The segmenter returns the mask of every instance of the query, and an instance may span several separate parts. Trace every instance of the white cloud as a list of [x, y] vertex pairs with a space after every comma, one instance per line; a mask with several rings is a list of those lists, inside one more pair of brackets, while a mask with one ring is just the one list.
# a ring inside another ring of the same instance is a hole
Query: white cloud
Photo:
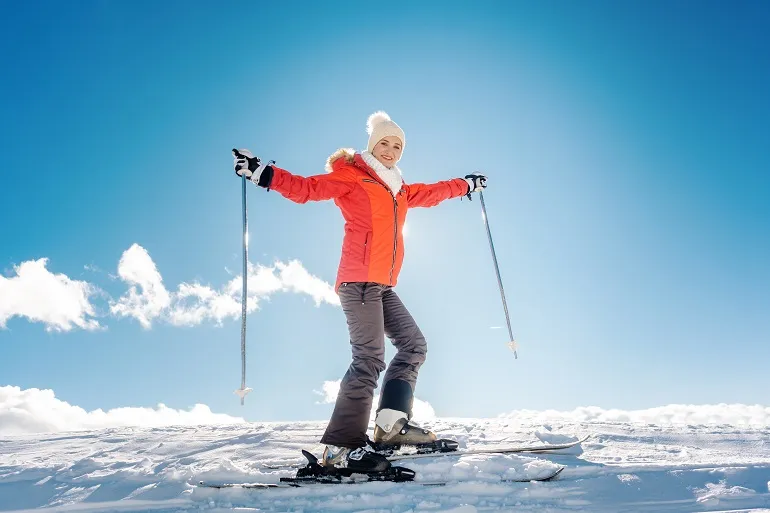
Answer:
[[770, 426], [770, 407], [758, 405], [728, 404], [702, 405], [683, 405], [674, 404], [650, 409], [628, 411], [615, 409], [604, 409], [597, 407], [579, 407], [574, 410], [563, 412], [552, 410], [541, 411], [523, 410], [514, 411], [501, 416], [539, 422], [569, 421], [578, 422], [631, 423], [647, 424], [706, 425], [759, 426]]
[[[193, 326], [210, 319], [218, 323], [227, 318], [238, 318], [241, 314], [242, 275], [233, 278], [219, 290], [197, 283], [181, 283], [176, 292], [169, 292], [163, 284], [162, 278], [154, 262], [146, 250], [135, 243], [123, 255], [119, 264], [119, 276], [130, 285], [129, 292], [111, 303], [111, 312], [116, 316], [136, 318], [144, 328], [150, 328], [154, 320], [161, 320], [177, 326]], [[324, 302], [339, 306], [339, 299], [330, 284], [310, 274], [298, 260], [287, 263], [277, 262], [271, 267], [249, 264], [247, 310], [251, 312], [259, 308], [259, 302], [278, 292], [291, 292], [311, 295], [317, 306]]]
[[[128, 290], [117, 299], [110, 298], [104, 291], [85, 281], [74, 280], [63, 274], [54, 274], [46, 269], [48, 259], [31, 260], [14, 267], [17, 276], [7, 278], [0, 275], [0, 329], [5, 328], [9, 318], [16, 316], [25, 317], [31, 321], [44, 323], [48, 331], [68, 331], [75, 328], [92, 330], [100, 328], [95, 308], [91, 301], [93, 295], [103, 295], [109, 303], [109, 311], [113, 316], [135, 318], [143, 328], [149, 329], [154, 321], [166, 322], [176, 326], [194, 326], [210, 320], [220, 324], [225, 319], [235, 319], [241, 315], [242, 275], [234, 277], [218, 290], [199, 283], [181, 283], [175, 291], [169, 291], [164, 284], [162, 276], [147, 250], [138, 244], [134, 244], [119, 258], [117, 278], [128, 284]], [[271, 266], [249, 264], [247, 312], [257, 310], [261, 301], [276, 293], [290, 292], [309, 295], [318, 307], [324, 302], [334, 305], [340, 304], [332, 285], [309, 273], [298, 260], [293, 260], [287, 263], [276, 262]], [[92, 266], [86, 266], [86, 270], [97, 270]]]
[[9, 278], [0, 276], [0, 328], [5, 328], [7, 320], [15, 316], [25, 317], [33, 322], [41, 322], [46, 325], [46, 331], [68, 331], [74, 328], [92, 330], [100, 328], [99, 323], [94, 319], [95, 311], [90, 301], [90, 297], [97, 292], [97, 288], [85, 281], [73, 280], [63, 274], [54, 274], [46, 268], [48, 258], [42, 258], [25, 262], [13, 268], [17, 275]]
[[149, 328], [153, 319], [159, 316], [163, 310], [167, 309], [171, 303], [171, 297], [163, 284], [161, 276], [154, 262], [145, 249], [137, 244], [133, 244], [121, 257], [118, 267], [118, 274], [121, 279], [130, 285], [129, 292], [119, 300], [111, 305], [111, 312], [118, 316], [128, 316], [135, 317], [143, 327]]
[[244, 419], [223, 414], [213, 414], [207, 405], [197, 404], [187, 411], [171, 409], [160, 403], [156, 408], [125, 407], [105, 411], [98, 409], [90, 412], [56, 398], [52, 390], [29, 389], [23, 390], [14, 386], [0, 386], [0, 435], [89, 430], [129, 426], [144, 427], [157, 427], [175, 425], [212, 425], [243, 423]]
[[313, 390], [314, 393], [321, 396], [321, 400], [320, 400], [315, 404], [330, 404], [335, 402], [338, 395], [340, 386], [341, 380], [337, 380], [335, 381], [325, 381], [322, 385], [321, 390]]
[[[313, 392], [322, 398], [316, 404], [331, 404], [335, 402], [339, 392], [341, 380], [334, 381], [325, 381], [322, 385], [320, 390], [314, 390]], [[418, 422], [433, 419], [436, 417], [433, 407], [427, 402], [414, 397], [412, 411], [414, 420]], [[376, 410], [379, 403], [379, 393], [374, 397], [372, 408], [370, 412], [370, 419], [374, 419], [376, 415]]]
[[339, 305], [339, 298], [335, 292], [332, 285], [312, 275], [304, 268], [300, 262], [296, 260], [292, 260], [287, 264], [276, 262], [274, 269], [278, 270], [280, 280], [282, 284], [282, 290], [310, 295], [315, 301], [317, 307], [323, 302]]

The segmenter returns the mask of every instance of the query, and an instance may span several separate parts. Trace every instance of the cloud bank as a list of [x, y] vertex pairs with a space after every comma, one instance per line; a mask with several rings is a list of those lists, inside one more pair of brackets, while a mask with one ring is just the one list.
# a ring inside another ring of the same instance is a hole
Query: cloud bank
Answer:
[[23, 390], [14, 386], [0, 386], [0, 435], [13, 435], [35, 433], [77, 431], [121, 427], [158, 427], [176, 425], [191, 425], [232, 424], [245, 422], [244, 419], [223, 414], [214, 414], [207, 405], [197, 404], [188, 410], [175, 410], [160, 403], [156, 408], [124, 407], [105, 411], [98, 409], [90, 412], [56, 398], [52, 390], [29, 389]]
[[563, 412], [552, 410], [541, 411], [525, 410], [513, 411], [500, 417], [540, 422], [556, 422], [561, 421], [595, 423], [629, 423], [671, 425], [726, 425], [744, 427], [770, 426], [770, 407], [758, 405], [730, 404], [700, 405], [687, 405], [674, 404], [650, 409], [628, 411], [615, 409], [604, 409], [597, 407], [580, 407], [571, 411]]
[[90, 298], [98, 292], [98, 288], [84, 281], [73, 280], [63, 274], [54, 274], [47, 269], [48, 258], [42, 258], [37, 260], [31, 260], [14, 267], [15, 276], [8, 278], [0, 275], [0, 328], [5, 328], [8, 320], [15, 316], [24, 317], [31, 321], [44, 323], [47, 331], [69, 331], [76, 328], [87, 330], [94, 330], [100, 328], [99, 322], [95, 319], [95, 310]]
[[[107, 314], [98, 315], [92, 299], [96, 295], [107, 297], [108, 307], [103, 309], [116, 318], [134, 318], [143, 328], [150, 329], [154, 322], [163, 322], [176, 326], [194, 326], [206, 322], [220, 323], [226, 319], [237, 319], [241, 314], [242, 274], [233, 278], [218, 289], [198, 283], [180, 283], [175, 291], [166, 288], [162, 276], [147, 250], [138, 244], [134, 244], [121, 255], [118, 265], [118, 278], [128, 286], [128, 290], [117, 299], [111, 298], [99, 288], [85, 281], [73, 280], [65, 275], [52, 273], [46, 269], [47, 259], [27, 261], [14, 268], [16, 276], [8, 278], [0, 276], [0, 329], [6, 328], [7, 320], [15, 316], [24, 317], [30, 321], [43, 323], [48, 331], [69, 331], [76, 328], [92, 330], [102, 327], [96, 318]], [[247, 309], [249, 313], [259, 309], [260, 302], [277, 293], [291, 292], [310, 296], [318, 307], [321, 303], [340, 304], [332, 285], [309, 273], [298, 260], [278, 262], [271, 266], [249, 264]]]
[[[0, 436], [12, 435], [106, 429], [120, 427], [159, 427], [179, 425], [215, 425], [245, 423], [243, 418], [214, 413], [207, 405], [197, 404], [187, 410], [178, 410], [159, 404], [155, 408], [135, 407], [123, 407], [104, 411], [100, 409], [87, 411], [57, 398], [52, 390], [30, 389], [23, 390], [15, 386], [0, 386]], [[670, 405], [642, 410], [629, 411], [591, 407], [583, 407], [563, 412], [552, 410], [539, 411], [529, 410], [514, 411], [499, 417], [531, 424], [558, 422], [669, 425], [720, 425], [736, 427], [770, 427], [770, 407], [758, 405], [726, 404], [709, 405]], [[321, 397], [319, 403], [334, 403], [338, 394], [340, 381], [325, 381], [319, 391], [313, 391]], [[436, 419], [435, 412], [429, 403], [415, 398], [413, 411], [415, 420], [421, 422]], [[373, 421], [379, 397], [375, 397], [370, 417]]]

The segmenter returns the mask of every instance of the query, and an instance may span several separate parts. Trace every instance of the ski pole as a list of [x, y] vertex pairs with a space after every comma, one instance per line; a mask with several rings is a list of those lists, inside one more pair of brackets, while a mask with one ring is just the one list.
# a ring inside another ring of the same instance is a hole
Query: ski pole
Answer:
[[[246, 387], [246, 327], [247, 305], [248, 246], [248, 230], [247, 213], [246, 190], [246, 181], [245, 172], [242, 176], [242, 210], [243, 232], [242, 242], [243, 246], [243, 265], [242, 288], [242, 309], [241, 342], [242, 376], [240, 389], [236, 390], [235, 394], [239, 395], [241, 399], [241, 405], [244, 405], [244, 397], [253, 389]], [[239, 157], [242, 156], [237, 150], [233, 149], [234, 156]]]
[[500, 292], [506, 319], [510, 340], [508, 346], [514, 353], [515, 358], [517, 359], [517, 345], [514, 339], [511, 327], [510, 319], [504, 291], [499, 269], [488, 220], [483, 194], [483, 191], [479, 191], [479, 193], [482, 209], [482, 214], [485, 224], [495, 269]]

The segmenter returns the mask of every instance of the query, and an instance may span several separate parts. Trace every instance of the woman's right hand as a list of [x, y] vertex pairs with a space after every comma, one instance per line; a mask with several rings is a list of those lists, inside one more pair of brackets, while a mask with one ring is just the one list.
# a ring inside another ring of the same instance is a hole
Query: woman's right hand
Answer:
[[233, 149], [234, 159], [234, 166], [235, 172], [239, 177], [245, 175], [246, 179], [251, 179], [253, 174], [260, 166], [261, 161], [258, 157], [254, 157], [250, 151], [246, 149]]

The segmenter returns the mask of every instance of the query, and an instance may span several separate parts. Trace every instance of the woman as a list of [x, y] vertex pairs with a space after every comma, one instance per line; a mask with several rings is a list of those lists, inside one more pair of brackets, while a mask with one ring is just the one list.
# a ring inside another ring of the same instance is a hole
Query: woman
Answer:
[[386, 470], [390, 465], [386, 458], [373, 450], [366, 433], [374, 393], [380, 373], [386, 368], [384, 360], [384, 335], [388, 336], [398, 351], [388, 366], [375, 422], [374, 441], [381, 445], [416, 444], [435, 441], [435, 434], [411, 422], [414, 389], [419, 369], [426, 357], [426, 341], [419, 328], [394, 291], [404, 255], [402, 230], [409, 207], [433, 207], [445, 200], [470, 194], [486, 187], [486, 177], [478, 173], [432, 184], [404, 183], [398, 164], [405, 145], [404, 131], [382, 111], [370, 115], [367, 123], [368, 141], [367, 150], [358, 153], [350, 149], [340, 149], [328, 158], [326, 169], [329, 174], [307, 177], [298, 176], [259, 159], [246, 150], [234, 150], [236, 175], [244, 175], [260, 187], [274, 190], [296, 203], [333, 199], [345, 218], [345, 234], [335, 287], [348, 323], [353, 360], [342, 381], [333, 414], [320, 443], [327, 444], [321, 461], [325, 466], [345, 467], [358, 472], [376, 472]]

